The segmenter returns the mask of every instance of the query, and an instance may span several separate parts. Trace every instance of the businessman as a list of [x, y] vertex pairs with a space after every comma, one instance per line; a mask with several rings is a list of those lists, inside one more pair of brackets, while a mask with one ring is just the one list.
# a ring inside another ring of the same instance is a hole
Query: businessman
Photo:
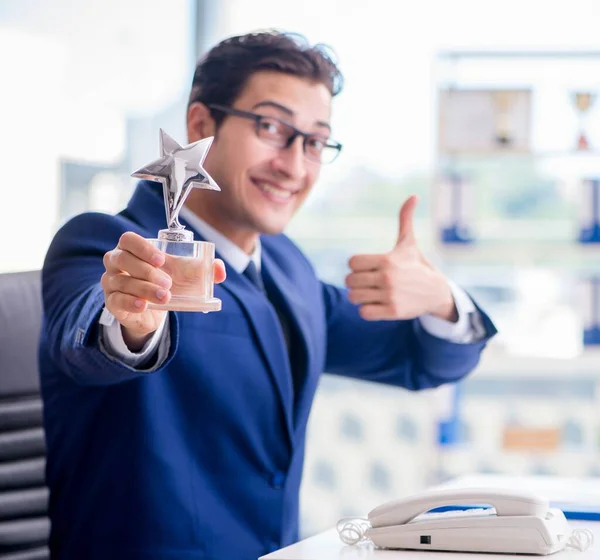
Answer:
[[230, 38], [217, 45], [197, 64], [187, 111], [188, 142], [215, 136], [204, 166], [223, 191], [219, 193], [194, 189], [179, 217], [197, 238], [216, 243], [215, 296], [222, 300], [222, 311], [208, 314], [148, 310], [148, 302], [167, 302], [172, 280], [159, 269], [165, 257], [145, 241], [166, 225], [160, 184], [140, 181], [126, 209], [115, 216], [88, 213], [74, 218], [58, 232], [48, 252], [43, 271], [44, 321], [39, 351], [48, 452], [47, 481], [50, 488], [51, 547], [54, 559], [249, 560], [295, 541], [298, 536], [298, 501], [308, 417], [320, 374], [326, 372], [417, 390], [457, 381], [472, 370], [495, 329], [486, 314], [423, 257], [412, 229], [416, 198], [410, 197], [400, 209], [397, 243], [385, 254], [353, 255], [344, 289], [320, 282], [306, 257], [282, 232], [316, 182], [321, 166], [334, 160], [342, 147], [332, 136], [330, 122], [332, 99], [341, 89], [341, 75], [326, 51], [309, 45], [296, 36], [267, 32]]

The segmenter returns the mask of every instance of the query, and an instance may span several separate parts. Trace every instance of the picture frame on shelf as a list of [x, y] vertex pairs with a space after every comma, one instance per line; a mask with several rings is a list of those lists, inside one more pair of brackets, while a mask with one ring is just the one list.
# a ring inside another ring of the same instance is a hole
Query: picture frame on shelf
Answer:
[[528, 153], [531, 149], [531, 114], [532, 110], [531, 89], [467, 89], [449, 88], [439, 90], [438, 105], [438, 148], [441, 154], [492, 154], [497, 152]]

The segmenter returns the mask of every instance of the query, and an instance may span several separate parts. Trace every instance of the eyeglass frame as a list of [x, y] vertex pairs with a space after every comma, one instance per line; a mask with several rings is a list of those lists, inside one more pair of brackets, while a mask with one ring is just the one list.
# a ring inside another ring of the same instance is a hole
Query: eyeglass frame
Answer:
[[[302, 137], [303, 152], [305, 157], [314, 163], [325, 164], [332, 163], [339, 155], [343, 147], [341, 143], [328, 139], [317, 133], [307, 133], [302, 131], [286, 120], [276, 117], [233, 108], [228, 106], [216, 104], [210, 104], [206, 106], [212, 110], [219, 111], [227, 115], [250, 119], [255, 122], [255, 133], [259, 139], [263, 139], [259, 133], [260, 124], [262, 119], [271, 119], [279, 122], [290, 128], [292, 132], [284, 145], [279, 147], [281, 149], [289, 149], [297, 137]], [[307, 155], [306, 146], [307, 141], [314, 136], [324, 141], [324, 147], [333, 148], [337, 150], [335, 156], [329, 161], [316, 160], [312, 159]]]

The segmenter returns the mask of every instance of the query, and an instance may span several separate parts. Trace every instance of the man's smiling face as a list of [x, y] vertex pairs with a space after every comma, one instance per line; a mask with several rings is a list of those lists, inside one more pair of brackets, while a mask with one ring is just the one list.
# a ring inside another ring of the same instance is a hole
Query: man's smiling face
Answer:
[[[277, 135], [277, 120], [263, 121], [262, 139], [257, 134], [254, 119], [225, 115], [206, 160], [205, 167], [223, 191], [203, 196], [201, 216], [240, 246], [244, 246], [243, 238], [261, 233], [277, 234], [282, 232], [305, 199], [318, 176], [321, 164], [306, 157], [303, 148], [303, 138], [299, 135], [288, 148], [278, 147], [269, 142], [269, 134]], [[332, 96], [324, 84], [278, 72], [263, 71], [252, 74], [232, 108], [272, 117], [288, 122], [301, 131], [328, 138]]]

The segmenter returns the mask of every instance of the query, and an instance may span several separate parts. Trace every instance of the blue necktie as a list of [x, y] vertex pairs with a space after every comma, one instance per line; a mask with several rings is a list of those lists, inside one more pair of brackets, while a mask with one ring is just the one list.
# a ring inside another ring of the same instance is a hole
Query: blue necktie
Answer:
[[254, 261], [251, 260], [246, 268], [243, 273], [250, 281], [264, 293], [266, 294], [266, 290], [264, 284], [261, 274], [259, 273]]
[[254, 262], [251, 260], [248, 265], [243, 274], [262, 292], [263, 292], [274, 308], [279, 319], [282, 329], [287, 349], [289, 356], [290, 350], [290, 326], [289, 321], [283, 310], [282, 310], [280, 305], [276, 305], [272, 297], [270, 298], [265, 286], [261, 273], [258, 270]]
[[299, 373], [294, 366], [294, 360], [290, 359], [294, 354], [292, 346], [292, 333], [290, 320], [287, 316], [286, 312], [282, 304], [276, 304], [280, 298], [270, 296], [265, 286], [263, 279], [254, 262], [251, 260], [243, 273], [261, 292], [263, 292], [273, 307], [278, 317], [282, 330], [286, 345], [288, 357], [290, 364], [290, 368], [292, 372], [292, 378], [295, 396], [299, 385], [299, 381], [298, 377]]

